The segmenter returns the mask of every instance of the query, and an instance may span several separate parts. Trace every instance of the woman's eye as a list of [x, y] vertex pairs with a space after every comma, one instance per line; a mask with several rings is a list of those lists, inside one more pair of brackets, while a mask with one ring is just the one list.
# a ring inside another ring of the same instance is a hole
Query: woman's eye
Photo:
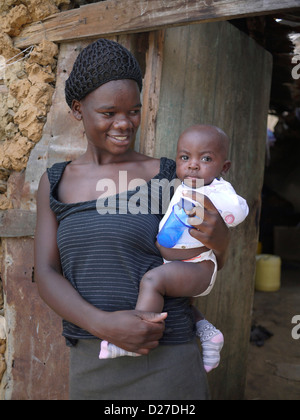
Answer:
[[136, 109], [138, 110], [133, 110], [129, 113], [134, 116], [141, 114], [140, 113], [140, 109]]
[[107, 117], [111, 117], [115, 114], [112, 112], [102, 112], [102, 116], [103, 115]]

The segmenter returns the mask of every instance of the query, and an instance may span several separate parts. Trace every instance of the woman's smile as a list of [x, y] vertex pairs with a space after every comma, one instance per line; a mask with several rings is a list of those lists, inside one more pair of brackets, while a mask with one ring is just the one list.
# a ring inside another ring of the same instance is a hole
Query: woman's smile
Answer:
[[107, 134], [107, 136], [108, 140], [117, 145], [120, 145], [125, 146], [129, 144], [130, 144], [132, 139], [130, 135], [121, 135]]

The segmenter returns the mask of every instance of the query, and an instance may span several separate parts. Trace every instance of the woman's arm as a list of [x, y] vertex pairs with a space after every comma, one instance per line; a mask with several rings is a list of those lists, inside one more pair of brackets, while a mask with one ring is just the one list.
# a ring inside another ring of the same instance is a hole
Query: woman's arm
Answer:
[[67, 280], [62, 275], [60, 260], [56, 237], [58, 225], [54, 214], [50, 208], [49, 197], [50, 187], [48, 177], [45, 173], [41, 179], [37, 196], [37, 221], [35, 237], [35, 272], [38, 289], [41, 297], [59, 316], [98, 337], [109, 341], [127, 350], [145, 354], [151, 349], [156, 347], [164, 331], [164, 320], [166, 315], [146, 313], [135, 311], [104, 312], [98, 309], [83, 299]]

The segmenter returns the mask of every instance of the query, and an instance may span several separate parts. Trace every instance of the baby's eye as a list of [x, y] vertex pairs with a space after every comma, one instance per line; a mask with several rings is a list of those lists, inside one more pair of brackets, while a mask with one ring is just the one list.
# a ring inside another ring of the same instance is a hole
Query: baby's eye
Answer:
[[209, 156], [204, 156], [204, 158], [203, 156], [201, 160], [205, 162], [211, 162], [212, 160], [213, 159]]
[[181, 160], [186, 161], [190, 158], [189, 157], [185, 155], [183, 155], [182, 157], [181, 155]]

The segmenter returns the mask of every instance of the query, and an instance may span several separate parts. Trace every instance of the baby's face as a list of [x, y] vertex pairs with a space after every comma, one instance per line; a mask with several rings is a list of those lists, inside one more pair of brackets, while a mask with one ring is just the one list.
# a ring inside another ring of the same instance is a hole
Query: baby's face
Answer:
[[227, 172], [230, 166], [230, 162], [226, 160], [226, 151], [224, 148], [224, 144], [218, 133], [213, 130], [199, 129], [185, 131], [180, 137], [178, 143], [176, 161], [177, 175], [179, 179], [185, 183], [185, 184], [194, 188], [202, 186], [199, 180], [204, 180], [204, 185], [208, 185], [212, 183], [215, 178], [219, 177], [222, 173]]

